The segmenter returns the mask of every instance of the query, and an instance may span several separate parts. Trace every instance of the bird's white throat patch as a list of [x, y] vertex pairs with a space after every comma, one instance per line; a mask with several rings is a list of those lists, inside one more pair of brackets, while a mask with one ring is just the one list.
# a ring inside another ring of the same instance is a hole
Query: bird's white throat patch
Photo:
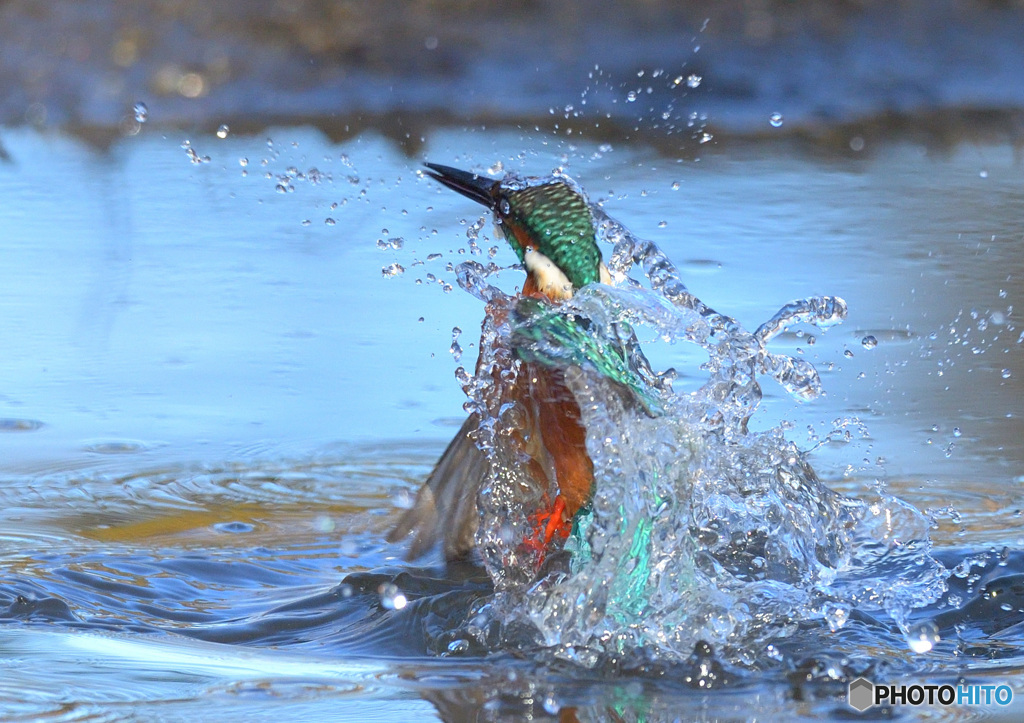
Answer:
[[[528, 272], [534, 275], [539, 290], [550, 298], [557, 300], [564, 300], [572, 297], [574, 290], [572, 284], [562, 270], [549, 258], [535, 249], [527, 248], [524, 257], [524, 263]], [[615, 282], [603, 261], [599, 270], [601, 283], [611, 285]]]
[[524, 255], [524, 263], [529, 273], [533, 274], [540, 291], [547, 296], [553, 299], [560, 300], [571, 298], [573, 294], [573, 288], [572, 284], [562, 270], [549, 258], [535, 249], [527, 248]]

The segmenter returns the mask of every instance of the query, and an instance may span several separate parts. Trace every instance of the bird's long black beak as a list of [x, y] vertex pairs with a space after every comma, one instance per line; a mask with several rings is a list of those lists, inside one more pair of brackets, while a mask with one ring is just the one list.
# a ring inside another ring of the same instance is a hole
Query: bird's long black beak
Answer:
[[447, 166], [430, 163], [423, 164], [430, 170], [427, 175], [451, 189], [489, 208], [493, 208], [496, 202], [496, 190], [499, 185], [498, 181]]

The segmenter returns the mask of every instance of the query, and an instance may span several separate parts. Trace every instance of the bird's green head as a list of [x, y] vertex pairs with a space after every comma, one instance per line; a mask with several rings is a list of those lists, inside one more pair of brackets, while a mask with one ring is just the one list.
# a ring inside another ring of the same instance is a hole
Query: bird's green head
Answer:
[[596, 241], [595, 221], [585, 197], [567, 180], [560, 178], [498, 181], [442, 165], [426, 163], [430, 176], [444, 185], [490, 208], [501, 230], [539, 288], [550, 296], [561, 297], [568, 296], [584, 285], [602, 280], [601, 254]]

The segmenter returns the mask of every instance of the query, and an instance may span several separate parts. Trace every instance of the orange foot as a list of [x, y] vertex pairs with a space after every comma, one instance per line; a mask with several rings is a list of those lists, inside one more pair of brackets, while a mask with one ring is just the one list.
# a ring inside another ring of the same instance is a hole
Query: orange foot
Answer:
[[561, 495], [558, 495], [552, 508], [548, 511], [540, 511], [531, 516], [531, 520], [534, 524], [534, 532], [524, 540], [524, 546], [539, 553], [538, 564], [542, 563], [546, 553], [550, 548], [551, 543], [556, 535], [563, 540], [567, 539], [571, 530], [571, 520], [567, 513], [564, 500]]

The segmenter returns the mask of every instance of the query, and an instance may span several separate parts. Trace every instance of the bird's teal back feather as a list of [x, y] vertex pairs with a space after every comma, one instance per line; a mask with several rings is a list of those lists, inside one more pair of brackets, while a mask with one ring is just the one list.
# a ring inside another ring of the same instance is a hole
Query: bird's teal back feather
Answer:
[[587, 320], [563, 315], [540, 300], [529, 298], [520, 300], [514, 312], [512, 337], [517, 356], [527, 361], [534, 361], [551, 366], [577, 365], [588, 366], [606, 378], [631, 391], [633, 397], [652, 417], [662, 412], [657, 394], [631, 366], [624, 348], [610, 339], [596, 336], [591, 330]]

